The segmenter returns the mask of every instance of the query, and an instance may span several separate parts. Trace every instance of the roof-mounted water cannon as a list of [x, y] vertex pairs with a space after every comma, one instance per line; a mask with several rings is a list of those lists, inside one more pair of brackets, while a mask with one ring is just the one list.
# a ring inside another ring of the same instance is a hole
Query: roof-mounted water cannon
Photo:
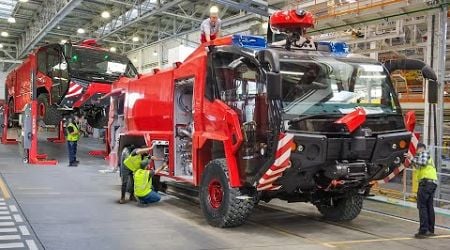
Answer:
[[270, 18], [270, 27], [273, 31], [286, 34], [286, 39], [285, 48], [289, 50], [293, 46], [300, 48], [309, 49], [315, 49], [314, 43], [306, 36], [306, 32], [307, 28], [314, 27], [314, 19], [312, 13], [299, 8], [291, 10], [282, 10], [274, 12]]

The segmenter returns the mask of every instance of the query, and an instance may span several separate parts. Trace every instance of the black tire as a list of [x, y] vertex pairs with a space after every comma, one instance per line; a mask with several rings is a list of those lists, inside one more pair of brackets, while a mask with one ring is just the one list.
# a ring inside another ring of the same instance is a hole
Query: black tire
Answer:
[[109, 116], [108, 112], [104, 112], [98, 111], [100, 112], [96, 112], [95, 115], [89, 116], [86, 117], [87, 123], [93, 128], [102, 129], [109, 124], [108, 123]]
[[62, 115], [55, 105], [50, 105], [49, 100], [49, 96], [47, 93], [43, 93], [38, 96], [38, 109], [44, 108], [43, 113], [42, 115], [40, 110], [39, 109], [38, 114], [40, 119], [43, 120], [46, 125], [59, 125], [59, 123], [62, 119]]
[[[238, 199], [239, 196], [242, 196], [242, 192], [239, 189], [230, 187], [228, 179], [227, 168], [225, 159], [217, 159], [211, 161], [206, 167], [203, 173], [200, 186], [199, 198], [202, 211], [208, 223], [213, 226], [222, 228], [229, 227], [235, 227], [243, 224], [251, 212], [254, 206], [254, 199]], [[210, 196], [210, 185], [214, 183], [221, 186], [221, 199], [215, 199]], [[214, 207], [212, 199], [213, 200], [217, 201]]]
[[355, 195], [350, 195], [346, 197], [335, 200], [333, 206], [329, 205], [321, 204], [316, 205], [319, 211], [326, 219], [334, 221], [350, 221], [356, 218], [360, 213], [362, 209], [363, 205], [363, 197], [358, 194], [353, 194]]

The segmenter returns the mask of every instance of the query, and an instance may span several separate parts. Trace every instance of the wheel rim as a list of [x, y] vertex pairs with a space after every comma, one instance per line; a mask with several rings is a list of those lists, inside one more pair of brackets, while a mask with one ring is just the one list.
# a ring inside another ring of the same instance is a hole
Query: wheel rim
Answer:
[[45, 104], [41, 103], [39, 105], [39, 115], [41, 118], [44, 117], [45, 113]]
[[221, 184], [217, 179], [214, 179], [209, 183], [208, 188], [209, 197], [208, 197], [211, 207], [215, 209], [219, 208], [222, 203], [223, 199], [223, 188]]

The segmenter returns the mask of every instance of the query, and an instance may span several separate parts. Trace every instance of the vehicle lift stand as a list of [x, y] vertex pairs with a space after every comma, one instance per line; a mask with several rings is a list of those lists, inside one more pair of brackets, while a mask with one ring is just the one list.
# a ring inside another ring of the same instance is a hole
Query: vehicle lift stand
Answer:
[[3, 144], [18, 144], [18, 142], [17, 140], [8, 138], [8, 129], [9, 109], [7, 105], [5, 104], [3, 107], [3, 112], [0, 112], [0, 135], [1, 139], [0, 142]]
[[61, 120], [58, 126], [57, 125], [58, 131], [58, 137], [54, 138], [48, 138], [46, 139], [50, 142], [57, 143], [65, 143], [64, 126], [64, 122], [62, 121]]
[[106, 137], [108, 135], [109, 131], [108, 127], [105, 127], [105, 150], [95, 150], [89, 151], [89, 155], [94, 156], [98, 156], [102, 157], [106, 160], [108, 160], [110, 151], [110, 146]]
[[24, 162], [29, 164], [50, 165], [55, 165], [59, 162], [57, 160], [53, 160], [47, 159], [47, 154], [38, 154], [38, 126], [37, 122], [38, 110], [38, 105], [37, 100], [32, 100], [32, 102], [26, 106], [25, 111], [23, 118], [22, 135], [22, 143], [24, 151]]

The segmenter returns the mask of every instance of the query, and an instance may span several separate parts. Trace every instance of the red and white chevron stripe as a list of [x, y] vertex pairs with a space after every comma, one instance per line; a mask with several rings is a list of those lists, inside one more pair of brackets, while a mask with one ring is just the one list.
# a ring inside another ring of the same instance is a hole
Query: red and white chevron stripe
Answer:
[[83, 89], [84, 88], [80, 85], [73, 82], [70, 82], [69, 90], [68, 91], [65, 97], [67, 98], [71, 97], [76, 96], [82, 93]]
[[[407, 167], [410, 165], [410, 161], [409, 159], [405, 159], [405, 163], [400, 164], [393, 172], [383, 179], [377, 181], [378, 184], [383, 184], [387, 183], [394, 178]], [[408, 154], [409, 153], [412, 153], [410, 154], [415, 155], [419, 138], [419, 135], [415, 133], [412, 133], [411, 144], [410, 142]]]
[[291, 146], [293, 139], [293, 134], [286, 134], [282, 133], [279, 138], [276, 155], [276, 158], [273, 164], [261, 178], [258, 182], [257, 189], [258, 191], [267, 190], [277, 190], [281, 188], [281, 185], [272, 185], [276, 180], [282, 176], [283, 172], [291, 166], [290, 158], [291, 152]]

